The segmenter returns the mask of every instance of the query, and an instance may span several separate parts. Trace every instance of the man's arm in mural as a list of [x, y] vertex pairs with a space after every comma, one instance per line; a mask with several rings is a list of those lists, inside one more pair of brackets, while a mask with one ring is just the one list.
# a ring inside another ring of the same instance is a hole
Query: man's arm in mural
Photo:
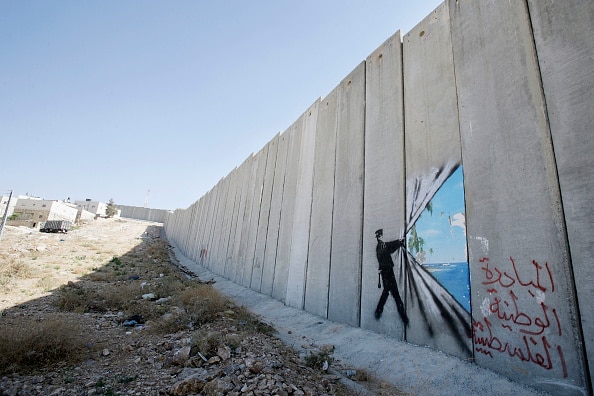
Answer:
[[397, 239], [399, 240], [390, 241], [385, 243], [387, 251], [391, 254], [397, 251], [400, 247], [404, 247], [405, 245], [405, 240], [403, 239]]

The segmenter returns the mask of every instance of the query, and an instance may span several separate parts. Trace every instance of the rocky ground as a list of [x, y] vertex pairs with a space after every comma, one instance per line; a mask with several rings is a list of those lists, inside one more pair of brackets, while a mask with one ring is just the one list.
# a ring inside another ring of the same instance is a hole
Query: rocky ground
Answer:
[[[6, 340], [8, 332], [25, 333], [45, 323], [73, 324], [75, 330], [58, 331], [56, 336], [45, 330], [45, 336], [82, 340], [81, 351], [71, 358], [23, 367], [4, 361], [0, 381], [0, 395], [319, 395], [402, 394], [353, 367], [346, 367], [332, 358], [333, 345], [311, 345], [308, 350], [294, 351], [277, 339], [272, 328], [247, 315], [241, 307], [225, 301], [207, 322], [197, 319], [189, 325], [171, 327], [171, 332], [163, 331], [163, 323], [174, 324], [176, 318], [183, 318], [181, 305], [175, 305], [173, 296], [162, 294], [169, 277], [182, 276], [180, 270], [171, 263], [167, 244], [160, 236], [160, 225], [125, 219], [99, 219], [63, 234], [47, 234], [21, 227], [6, 227], [0, 241], [0, 333], [4, 331], [4, 345], [10, 345], [23, 355], [36, 356], [35, 343], [28, 347], [18, 336]], [[131, 303], [148, 317], [147, 303], [161, 316], [144, 319], [141, 314], [130, 316], [132, 311], [110, 309], [105, 297], [100, 301], [86, 301], [85, 310], [65, 309], [65, 295], [95, 296], [115, 285], [125, 290], [135, 290]], [[205, 284], [200, 279], [190, 279], [197, 287]], [[120, 259], [129, 263], [131, 267], [120, 263]]]

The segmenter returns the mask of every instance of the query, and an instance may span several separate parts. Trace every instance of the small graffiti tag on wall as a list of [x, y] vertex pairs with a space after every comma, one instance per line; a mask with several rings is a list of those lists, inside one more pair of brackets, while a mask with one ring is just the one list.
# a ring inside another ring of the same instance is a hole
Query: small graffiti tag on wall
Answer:
[[547, 335], [554, 337], [564, 335], [556, 309], [546, 304], [547, 295], [555, 292], [555, 283], [548, 262], [541, 264], [534, 260], [528, 265], [522, 265], [522, 274], [520, 274], [516, 261], [511, 256], [507, 265], [497, 265], [490, 262], [489, 258], [484, 257], [480, 260], [483, 279], [482, 284], [486, 286], [490, 297], [484, 299], [481, 306], [482, 320], [473, 322], [473, 339], [476, 352], [492, 357], [496, 353], [506, 354], [521, 361], [537, 365], [547, 370], [552, 370], [558, 363], [563, 371], [563, 375], [567, 378], [567, 370], [562, 347], [558, 345], [553, 345]]

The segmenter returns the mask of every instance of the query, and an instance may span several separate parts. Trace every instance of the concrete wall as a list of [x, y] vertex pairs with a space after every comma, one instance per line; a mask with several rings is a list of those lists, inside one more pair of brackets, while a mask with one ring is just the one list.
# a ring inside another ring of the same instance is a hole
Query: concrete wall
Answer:
[[161, 209], [154, 209], [142, 207], [122, 205], [117, 205], [117, 207], [121, 212], [120, 217], [142, 220], [164, 223], [170, 211]]
[[[512, 2], [479, 2], [468, 0], [448, 0], [401, 38], [399, 32], [385, 41], [321, 100], [316, 101], [296, 122], [251, 156], [189, 208], [167, 213], [163, 219], [168, 238], [191, 258], [223, 276], [286, 303], [340, 323], [358, 326], [476, 362], [512, 379], [555, 394], [587, 394], [592, 392], [590, 367], [594, 366], [594, 326], [589, 309], [594, 278], [591, 201], [594, 101], [594, 3], [578, 1], [544, 2], [531, 0]], [[403, 301], [403, 316], [391, 296], [381, 315], [374, 315], [380, 298], [376, 230], [382, 229], [385, 242], [404, 238], [441, 185], [458, 169], [463, 169], [466, 238], [470, 284], [470, 312], [455, 301], [452, 295], [404, 247], [391, 255], [397, 293]]]

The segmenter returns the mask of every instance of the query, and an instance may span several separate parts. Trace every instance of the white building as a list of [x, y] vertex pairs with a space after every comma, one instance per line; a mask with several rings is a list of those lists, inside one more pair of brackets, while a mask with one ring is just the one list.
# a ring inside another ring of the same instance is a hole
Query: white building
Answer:
[[65, 220], [74, 223], [76, 219], [78, 210], [75, 205], [58, 200], [44, 200], [39, 198], [25, 197], [19, 197], [14, 208], [13, 214], [17, 216], [16, 221], [22, 224], [25, 223], [32, 227], [37, 227], [42, 222], [49, 220]]
[[84, 210], [100, 216], [106, 216], [107, 204], [97, 201], [93, 201], [89, 199], [84, 200], [86, 201], [80, 201], [78, 200], [74, 202], [78, 210]]

